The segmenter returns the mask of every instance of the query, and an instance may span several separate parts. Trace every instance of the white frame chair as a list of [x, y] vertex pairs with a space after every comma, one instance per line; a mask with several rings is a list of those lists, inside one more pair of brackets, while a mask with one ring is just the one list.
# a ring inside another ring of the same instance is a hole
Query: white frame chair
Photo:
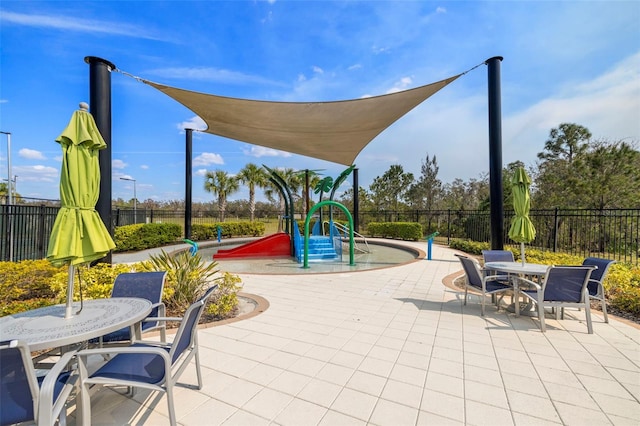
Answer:
[[[593, 333], [590, 309], [590, 300], [587, 287], [592, 271], [597, 268], [593, 266], [550, 266], [541, 285], [523, 277], [514, 277], [513, 281], [517, 300], [520, 294], [531, 300], [537, 305], [541, 331], [546, 332], [545, 317], [545, 308], [549, 307], [556, 310], [556, 315], [558, 314], [557, 309], [561, 309], [561, 318], [564, 319], [564, 307], [584, 308], [589, 335]], [[515, 314], [519, 317], [519, 304], [515, 303]], [[525, 284], [529, 289], [521, 289], [521, 283]]]
[[[197, 325], [207, 301], [218, 285], [209, 288], [202, 297], [188, 308], [183, 318], [157, 318], [162, 321], [180, 321], [180, 325], [172, 343], [152, 342], [139, 341], [128, 347], [113, 347], [82, 350], [77, 353], [80, 377], [80, 408], [82, 424], [91, 424], [90, 385], [125, 386], [129, 388], [143, 388], [166, 393], [171, 426], [177, 425], [173, 397], [173, 387], [193, 358], [195, 358], [197, 381], [197, 389], [201, 389], [202, 383], [197, 336]], [[108, 360], [93, 373], [89, 373], [89, 359], [90, 355], [108, 355]]]

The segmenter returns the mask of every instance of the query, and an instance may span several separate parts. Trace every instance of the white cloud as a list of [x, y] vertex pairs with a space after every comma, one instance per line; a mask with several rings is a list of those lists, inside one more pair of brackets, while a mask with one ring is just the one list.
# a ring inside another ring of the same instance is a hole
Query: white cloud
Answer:
[[386, 91], [386, 94], [389, 94], [399, 92], [405, 90], [410, 87], [413, 81], [414, 80], [410, 77], [402, 77], [398, 82], [394, 83], [394, 86]]
[[198, 169], [195, 173], [195, 175], [200, 176], [205, 176], [207, 172], [207, 170], [205, 169]]
[[144, 164], [139, 166], [141, 167], [140, 168], [144, 170], [148, 170], [149, 168], [149, 166]]
[[445, 13], [447, 12], [446, 8], [440, 6], [436, 8], [436, 13], [438, 14]]
[[322, 74], [324, 73], [323, 69], [319, 67], [314, 65], [313, 67], [312, 65], [312, 71], [316, 74]]
[[219, 165], [223, 165], [224, 161], [222, 157], [218, 154], [212, 153], [206, 153], [206, 152], [199, 155], [193, 159], [193, 166], [208, 166], [214, 164]]
[[360, 64], [356, 64], [349, 66], [347, 69], [350, 71], [360, 69], [362, 68], [362, 65]]
[[258, 158], [263, 157], [291, 157], [291, 154], [287, 152], [265, 147], [259, 146], [251, 146], [250, 149], [243, 148], [243, 153], [246, 155]]
[[253, 75], [235, 71], [210, 67], [174, 67], [170, 68], [165, 68], [150, 70], [144, 74], [151, 75], [160, 77], [164, 79], [179, 79], [193, 81], [201, 81], [241, 85], [254, 85], [258, 86], [263, 85], [281, 86], [282, 83], [265, 78], [259, 75]]
[[39, 151], [26, 148], [23, 148], [19, 150], [18, 155], [23, 158], [33, 160], [44, 160], [46, 159], [44, 155]]
[[113, 159], [112, 162], [112, 168], [117, 169], [124, 169], [128, 164], [121, 160], [117, 159]]
[[169, 41], [166, 37], [148, 31], [148, 24], [142, 26], [126, 24], [114, 21], [107, 21], [88, 19], [82, 19], [72, 15], [53, 15], [25, 14], [2, 10], [2, 22], [25, 26], [43, 28], [50, 28], [68, 32], [101, 33], [137, 38]]
[[187, 120], [177, 124], [176, 127], [180, 130], [191, 129], [195, 130], [202, 131], [206, 130], [208, 126], [203, 119], [202, 120], [199, 116], [195, 116]]
[[59, 169], [52, 167], [40, 165], [36, 165], [32, 166], [14, 166], [12, 169], [14, 176], [18, 176], [17, 181], [18, 188], [20, 193], [20, 182], [55, 182], [59, 181]]

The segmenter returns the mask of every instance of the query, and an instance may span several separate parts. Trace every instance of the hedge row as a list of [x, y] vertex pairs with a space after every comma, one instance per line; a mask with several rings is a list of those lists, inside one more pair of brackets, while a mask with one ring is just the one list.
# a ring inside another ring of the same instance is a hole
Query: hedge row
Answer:
[[419, 223], [409, 222], [393, 222], [389, 223], [385, 222], [381, 223], [372, 222], [367, 225], [367, 232], [371, 237], [375, 237], [379, 236], [385, 238], [390, 238], [416, 241], [423, 238], [423, 233], [421, 225]]
[[264, 235], [265, 229], [265, 224], [262, 222], [220, 222], [222, 223], [206, 224], [196, 224], [192, 225], [191, 239], [197, 241], [202, 241], [216, 239], [218, 235], [218, 227], [220, 227], [221, 237], [225, 238], [249, 236], [256, 237]]
[[114, 241], [116, 245], [114, 252], [118, 252], [136, 250], [141, 250], [166, 245], [180, 241], [183, 233], [181, 225], [169, 223], [149, 223], [147, 224], [138, 224], [122, 226], [116, 228], [114, 234]]

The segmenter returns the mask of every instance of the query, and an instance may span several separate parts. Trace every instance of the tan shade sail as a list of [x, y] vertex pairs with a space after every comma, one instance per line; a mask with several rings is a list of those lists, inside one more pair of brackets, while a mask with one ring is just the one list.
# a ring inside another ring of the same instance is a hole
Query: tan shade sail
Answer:
[[200, 93], [171, 87], [145, 80], [143, 82], [159, 90], [188, 108], [205, 121], [208, 127], [204, 132], [253, 144], [346, 165], [351, 165], [364, 147], [389, 126], [422, 102], [459, 77], [460, 74], [438, 82], [412, 89], [387, 95], [351, 100], [328, 102], [276, 102], [239, 99]]

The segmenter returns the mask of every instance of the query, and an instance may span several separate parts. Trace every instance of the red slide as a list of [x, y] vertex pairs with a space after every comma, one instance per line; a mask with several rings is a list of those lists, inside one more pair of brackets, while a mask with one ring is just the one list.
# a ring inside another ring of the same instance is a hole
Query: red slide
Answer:
[[213, 256], [214, 259], [236, 258], [259, 257], [266, 257], [287, 256], [291, 256], [290, 239], [289, 234], [283, 233], [276, 233], [242, 245], [231, 249], [220, 249]]

